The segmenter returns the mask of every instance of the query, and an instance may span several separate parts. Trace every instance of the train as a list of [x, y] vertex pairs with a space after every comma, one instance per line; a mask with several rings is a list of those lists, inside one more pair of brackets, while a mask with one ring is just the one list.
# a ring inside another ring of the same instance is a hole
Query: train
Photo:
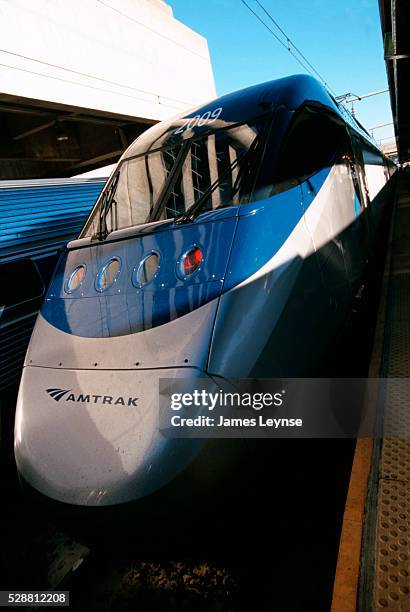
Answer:
[[312, 76], [296, 75], [253, 86], [221, 97], [191, 111], [155, 125], [140, 135], [122, 155], [77, 239], [70, 241], [60, 257], [36, 322], [25, 361], [18, 398], [15, 425], [15, 460], [21, 481], [44, 497], [72, 506], [105, 507], [149, 500], [181, 478], [205, 451], [207, 440], [167, 439], [158, 429], [158, 380], [183, 377], [190, 386], [200, 379], [221, 380], [312, 376], [345, 325], [377, 244], [393, 183], [395, 164], [384, 156], [358, 121]]
[[[19, 381], [28, 345], [42, 299], [58, 259], [60, 247], [64, 247], [68, 240], [76, 236], [81, 229], [105, 183], [105, 179], [45, 179], [10, 181], [0, 181], [0, 212], [2, 220], [2, 227], [0, 231], [0, 284], [7, 289], [2, 300], [0, 324], [0, 402], [7, 393], [14, 393], [14, 387]], [[24, 278], [24, 283], [15, 282], [15, 278]], [[14, 410], [12, 402], [10, 411]]]

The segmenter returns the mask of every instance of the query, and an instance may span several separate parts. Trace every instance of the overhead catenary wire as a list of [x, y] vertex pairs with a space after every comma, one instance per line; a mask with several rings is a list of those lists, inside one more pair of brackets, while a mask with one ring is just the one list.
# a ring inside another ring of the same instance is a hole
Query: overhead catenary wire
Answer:
[[[352, 116], [355, 116], [355, 108], [354, 103], [382, 94], [389, 92], [389, 88], [386, 88], [364, 94], [358, 95], [354, 93], [350, 92], [337, 96], [336, 99], [338, 102], [343, 104], [347, 110], [347, 104], [351, 104], [351, 110], [347, 111], [350, 112]], [[369, 128], [368, 132], [373, 133], [373, 129], [377, 129], [380, 127], [384, 127], [388, 125], [394, 125], [391, 121], [390, 123], [382, 124], [378, 126], [374, 126], [373, 128]]]
[[157, 36], [174, 44], [182, 48], [186, 51], [192, 54], [198, 56], [202, 60], [206, 61], [206, 57], [190, 48], [183, 45], [180, 41], [165, 35], [157, 30], [138, 20], [128, 14], [109, 4], [108, 4], [102, 0], [94, 0], [103, 6], [108, 9], [118, 14], [129, 21], [134, 23], [143, 28], [152, 32]]
[[390, 135], [382, 138], [378, 138], [377, 141], [380, 142], [388, 140], [392, 143], [396, 144], [396, 140], [394, 135]]
[[259, 0], [254, 0], [260, 7], [267, 16], [282, 34], [285, 38], [288, 45], [288, 51], [291, 45], [294, 49], [300, 56], [303, 60], [313, 71], [317, 76], [324, 84], [324, 85], [330, 89], [330, 87], [327, 82], [324, 78], [312, 64], [297, 46], [293, 42], [287, 34], [281, 27], [271, 14], [262, 4]]
[[[345, 98], [346, 103], [352, 103], [357, 101], [361, 101], [364, 99], [378, 95], [389, 92], [389, 88], [383, 88], [385, 89], [378, 90], [367, 94], [359, 95], [350, 94], [346, 94], [346, 100]], [[354, 96], [352, 97], [347, 97], [349, 96]]]
[[[321, 75], [301, 51], [296, 46], [290, 38], [273, 17], [262, 4], [259, 0], [254, 0], [264, 12], [283, 36], [285, 41], [280, 38], [256, 11], [253, 10], [246, 0], [240, 0], [253, 15], [272, 35], [296, 60], [303, 69], [313, 76], [316, 75], [330, 92], [334, 95], [337, 95], [335, 93]], [[300, 57], [295, 54], [298, 53]]]
[[250, 6], [245, 0], [240, 0], [255, 17], [274, 37], [284, 48], [292, 54], [301, 66], [311, 74], [313, 73], [306, 68], [306, 67], [292, 52], [285, 43], [280, 38], [266, 23]]
[[[86, 83], [82, 83], [64, 78], [60, 77], [56, 77], [48, 74], [6, 64], [0, 63], [0, 67], [2, 67], [31, 74], [38, 76], [71, 84], [86, 88], [104, 92], [138, 100], [146, 102], [151, 102], [149, 100], [132, 95], [121, 92], [114, 92], [110, 90], [104, 88], [91, 85]], [[163, 104], [165, 106], [179, 110], [178, 107], [168, 104]], [[161, 104], [159, 100], [156, 104]]]
[[[0, 49], [0, 53], [2, 53], [30, 61], [39, 64], [57, 69], [66, 72], [93, 79], [94, 80], [110, 84], [123, 88], [152, 96], [156, 98], [160, 98], [184, 104], [190, 103], [194, 105], [194, 102], [186, 101], [153, 92], [115, 81], [76, 70], [35, 58], [4, 49]], [[59, 77], [53, 77], [53, 75], [42, 75], [57, 80], [64, 80]], [[17, 66], [8, 66], [17, 70], [22, 70], [22, 68]], [[102, 91], [106, 91], [110, 93], [118, 93], [118, 92], [101, 89]], [[28, 69], [24, 69], [26, 72], [33, 72]], [[78, 82], [75, 84], [83, 85], [83, 83]]]
[[354, 111], [353, 102], [360, 101], [363, 99], [388, 92], [388, 88], [360, 96], [352, 93], [345, 94], [341, 96], [337, 96], [324, 78], [292, 40], [272, 15], [265, 7], [260, 0], [253, 0], [272, 23], [280, 34], [282, 35], [283, 39], [275, 32], [257, 12], [253, 10], [246, 0], [240, 0], [253, 15], [274, 37], [298, 62], [307, 72], [313, 76], [317, 76], [322, 83], [335, 98], [337, 102], [346, 103], [352, 103], [352, 108], [351, 112], [345, 105], [344, 108], [349, 114], [354, 117]]
[[393, 122], [387, 122], [389, 123], [385, 123], [374, 126], [370, 128], [369, 127], [369, 131], [371, 131], [377, 129], [383, 128], [392, 125], [394, 125]]

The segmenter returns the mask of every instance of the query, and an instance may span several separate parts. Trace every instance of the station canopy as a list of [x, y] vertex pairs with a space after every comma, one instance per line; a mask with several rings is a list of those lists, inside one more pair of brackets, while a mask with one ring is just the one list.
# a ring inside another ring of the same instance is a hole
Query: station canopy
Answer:
[[384, 50], [394, 124], [400, 162], [410, 161], [410, 4], [409, 0], [379, 0], [382, 31], [384, 42]]
[[116, 114], [19, 97], [0, 93], [0, 122], [2, 136], [0, 146], [0, 180], [68, 177], [116, 162], [127, 147], [136, 137], [155, 122]]

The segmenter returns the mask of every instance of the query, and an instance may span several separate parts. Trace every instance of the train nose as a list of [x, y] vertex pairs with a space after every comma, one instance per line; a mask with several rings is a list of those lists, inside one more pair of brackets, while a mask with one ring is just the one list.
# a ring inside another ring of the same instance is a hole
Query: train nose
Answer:
[[[158, 416], [159, 378], [175, 378], [181, 376], [179, 368], [135, 371], [93, 370], [64, 370], [27, 366], [23, 372], [17, 407], [15, 431], [15, 454], [18, 471], [27, 483], [41, 493], [53, 499], [70, 504], [94, 506], [117, 504], [141, 498], [159, 489], [187, 466], [203, 445], [203, 441], [167, 439], [159, 431]], [[194, 379], [207, 376], [195, 369], [184, 368], [184, 379], [188, 374]]]

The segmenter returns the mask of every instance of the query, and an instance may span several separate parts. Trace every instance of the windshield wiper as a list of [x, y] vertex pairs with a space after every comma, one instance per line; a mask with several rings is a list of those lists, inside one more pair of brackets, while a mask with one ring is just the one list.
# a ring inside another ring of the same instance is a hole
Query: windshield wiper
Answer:
[[[239, 164], [239, 159], [237, 158], [231, 165], [227, 167], [214, 183], [213, 183], [208, 187], [194, 204], [183, 214], [175, 218], [175, 224], [180, 224], [189, 223], [195, 220], [196, 214], [202, 207], [203, 203], [207, 200], [215, 189], [230, 172], [236, 168]], [[234, 185], [233, 190], [234, 193], [235, 187]]]
[[174, 163], [159, 195], [156, 203], [152, 211], [150, 212], [149, 221], [154, 221], [161, 216], [163, 208], [169, 195], [173, 189], [178, 179], [180, 171], [190, 148], [190, 141], [186, 141], [181, 147], [177, 155]]
[[118, 172], [113, 178], [109, 187], [105, 193], [101, 205], [99, 215], [98, 226], [97, 230], [96, 235], [97, 240], [102, 241], [106, 239], [108, 235], [114, 228], [114, 224], [112, 224], [112, 229], [108, 231], [107, 221], [107, 217], [110, 212], [112, 213], [112, 209], [114, 208], [114, 213], [116, 217], [117, 200], [114, 198], [119, 179], [119, 172]]

